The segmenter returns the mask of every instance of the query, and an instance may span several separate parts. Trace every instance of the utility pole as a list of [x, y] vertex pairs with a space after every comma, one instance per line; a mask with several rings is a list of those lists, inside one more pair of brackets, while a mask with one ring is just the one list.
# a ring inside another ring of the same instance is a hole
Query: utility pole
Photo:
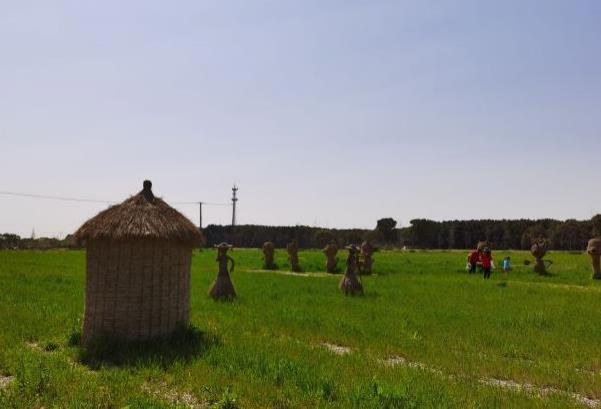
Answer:
[[199, 202], [199, 229], [202, 230], [202, 208], [203, 202]]
[[236, 204], [238, 200], [237, 196], [236, 196], [238, 189], [238, 188], [235, 184], [232, 189], [233, 194], [232, 199], [232, 226], [235, 226], [236, 224]]

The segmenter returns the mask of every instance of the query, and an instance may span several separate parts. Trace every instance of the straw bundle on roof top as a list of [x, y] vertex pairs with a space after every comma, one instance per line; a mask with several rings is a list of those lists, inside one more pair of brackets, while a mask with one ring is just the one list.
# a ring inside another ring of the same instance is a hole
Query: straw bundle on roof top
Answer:
[[90, 240], [108, 239], [112, 240], [147, 239], [154, 239], [174, 241], [193, 246], [201, 245], [204, 239], [198, 228], [184, 216], [161, 199], [154, 196], [151, 190], [152, 183], [145, 181], [143, 190], [134, 196], [117, 205], [111, 206], [83, 224], [74, 235], [76, 240], [80, 243]]

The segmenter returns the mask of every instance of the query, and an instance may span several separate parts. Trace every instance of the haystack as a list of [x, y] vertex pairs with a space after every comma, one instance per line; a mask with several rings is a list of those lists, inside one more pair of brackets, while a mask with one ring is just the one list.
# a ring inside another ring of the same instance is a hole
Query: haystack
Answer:
[[588, 241], [587, 251], [591, 258], [593, 269], [593, 279], [601, 279], [601, 269], [600, 265], [601, 251], [601, 238], [594, 238]]
[[373, 255], [377, 250], [369, 241], [364, 241], [361, 245], [361, 254], [362, 260], [360, 264], [360, 270], [359, 268], [360, 273], [364, 275], [368, 275], [372, 274], [372, 267], [374, 262]]
[[87, 247], [87, 266], [83, 336], [84, 343], [97, 336], [106, 336], [128, 340], [145, 340], [172, 333], [181, 324], [185, 325], [189, 322], [190, 302], [190, 270], [192, 250], [203, 243], [204, 239], [198, 228], [184, 216], [153, 194], [151, 181], [145, 181], [141, 192], [118, 205], [111, 206], [83, 224], [74, 235], [77, 242]]
[[485, 248], [488, 248], [492, 250], [492, 244], [491, 242], [487, 240], [482, 240], [484, 241], [479, 241], [477, 244], [477, 251], [481, 252], [484, 251]]
[[[548, 250], [548, 241], [542, 238], [534, 241], [531, 247], [531, 253], [535, 258], [536, 260], [534, 268], [534, 271], [540, 275], [547, 275], [547, 267], [543, 258], [546, 254]], [[552, 262], [548, 261], [550, 264]]]
[[345, 273], [339, 285], [340, 289], [342, 290], [345, 295], [363, 295], [363, 288], [361, 283], [358, 278], [357, 273], [359, 249], [356, 245], [350, 245], [345, 247], [349, 252], [347, 259], [347, 265]]
[[299, 264], [298, 251], [298, 246], [296, 240], [292, 240], [291, 242], [287, 244], [287, 248], [288, 258], [292, 272], [301, 272], [302, 270]]
[[[215, 300], [233, 300], [237, 296], [229, 274], [234, 271], [235, 264], [234, 259], [227, 254], [228, 251], [234, 247], [231, 245], [226, 243], [222, 243], [214, 246], [217, 250], [217, 260], [219, 264], [219, 269], [217, 277], [212, 286], [208, 294]], [[228, 272], [228, 260], [232, 264]]]
[[275, 250], [275, 246], [273, 242], [267, 241], [262, 245], [262, 250], [264, 257], [264, 261], [263, 268], [267, 270], [273, 270], [278, 269], [274, 261]]
[[338, 258], [336, 256], [338, 251], [338, 247], [335, 241], [332, 241], [322, 250], [326, 257], [326, 271], [329, 273], [335, 273], [336, 271]]

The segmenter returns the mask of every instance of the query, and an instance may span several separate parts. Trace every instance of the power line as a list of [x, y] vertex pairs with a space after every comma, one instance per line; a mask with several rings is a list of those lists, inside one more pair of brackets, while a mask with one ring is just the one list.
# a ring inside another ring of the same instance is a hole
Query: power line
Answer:
[[231, 203], [217, 203], [201, 201], [196, 201], [194, 202], [170, 202], [171, 204], [176, 205], [200, 205], [198, 204], [213, 206], [231, 206]]
[[40, 199], [45, 199], [65, 201], [82, 202], [102, 203], [109, 204], [115, 202], [105, 200], [87, 199], [67, 197], [56, 196], [42, 195], [38, 194], [22, 193], [14, 192], [0, 191], [0, 195], [12, 196], [19, 197], [24, 197]]
[[[119, 203], [116, 201], [100, 200], [58, 196], [26, 193], [5, 191], [0, 191], [0, 195], [31, 198], [38, 199], [52, 200], [76, 202], [101, 203], [106, 204]], [[202, 229], [203, 222], [202, 211], [203, 205], [214, 206], [230, 206], [233, 204], [227, 203], [221, 203], [198, 201], [190, 201], [186, 202], [171, 202], [172, 205], [199, 205], [199, 228]], [[235, 208], [235, 202], [234, 204], [234, 210]]]
[[[98, 203], [110, 204], [113, 203], [117, 203], [120, 201], [115, 201], [92, 199], [80, 198], [57, 196], [26, 193], [4, 191], [0, 191], [0, 195], [10, 196], [17, 197], [24, 197], [38, 199], [56, 200], [63, 201], [79, 202]], [[197, 205], [201, 202], [203, 205], [216, 206], [231, 206], [231, 203], [219, 203], [199, 201], [195, 201], [193, 202], [172, 202], [173, 205]]]

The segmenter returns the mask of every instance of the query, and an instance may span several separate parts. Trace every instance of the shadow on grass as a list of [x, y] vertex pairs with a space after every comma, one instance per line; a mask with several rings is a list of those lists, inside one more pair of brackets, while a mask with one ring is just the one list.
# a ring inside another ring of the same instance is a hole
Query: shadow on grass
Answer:
[[202, 356], [206, 352], [220, 343], [215, 335], [204, 333], [192, 325], [187, 327], [178, 328], [172, 335], [145, 341], [126, 341], [108, 337], [97, 337], [89, 341], [85, 346], [81, 344], [81, 332], [75, 332], [69, 338], [68, 344], [78, 348], [77, 358], [80, 363], [94, 370], [106, 365], [129, 367], [156, 366], [166, 369], [176, 363], [187, 362]]
[[376, 299], [381, 297], [381, 296], [378, 291], [374, 290], [367, 290], [361, 295], [355, 296], [356, 298], [371, 299]]
[[554, 273], [547, 271], [543, 273], [538, 273], [534, 272], [534, 274], [538, 277], [544, 278], [555, 277], [559, 275], [556, 273]]

